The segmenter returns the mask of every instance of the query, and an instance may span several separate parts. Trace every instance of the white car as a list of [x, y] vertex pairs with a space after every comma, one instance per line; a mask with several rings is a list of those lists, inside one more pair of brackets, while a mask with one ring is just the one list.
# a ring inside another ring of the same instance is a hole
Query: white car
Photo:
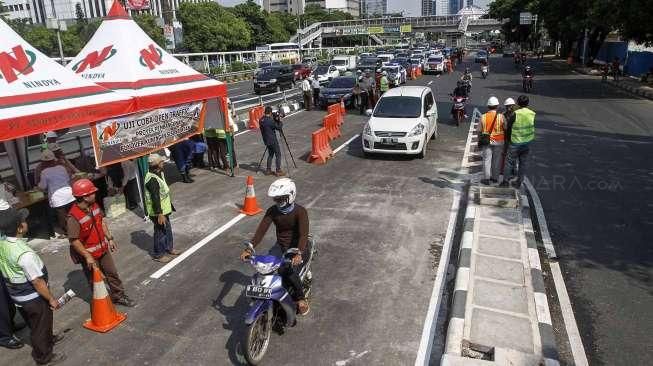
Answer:
[[406, 83], [407, 79], [407, 73], [404, 67], [398, 64], [389, 63], [381, 67], [381, 72], [386, 72], [389, 83], [392, 86], [399, 86], [402, 84]]
[[416, 154], [420, 159], [425, 157], [429, 140], [436, 138], [438, 133], [438, 112], [433, 93], [429, 87], [419, 86], [404, 86], [391, 89], [383, 94], [373, 110], [366, 111], [370, 118], [364, 127], [362, 135], [363, 151], [365, 155], [373, 153], [398, 154]]
[[326, 84], [334, 78], [340, 76], [340, 73], [336, 66], [332, 65], [318, 65], [312, 73], [315, 78], [316, 78], [320, 84]]
[[444, 71], [444, 59], [442, 55], [440, 54], [441, 55], [433, 56], [434, 55], [430, 56], [429, 57], [426, 61], [424, 69], [425, 74], [426, 73], [443, 73]]

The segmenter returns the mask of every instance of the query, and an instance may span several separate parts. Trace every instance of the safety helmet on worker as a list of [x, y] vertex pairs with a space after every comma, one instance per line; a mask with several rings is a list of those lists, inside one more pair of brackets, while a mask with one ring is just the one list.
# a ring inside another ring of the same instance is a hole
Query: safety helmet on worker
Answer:
[[72, 192], [73, 196], [78, 197], [82, 197], [87, 196], [94, 193], [98, 191], [98, 188], [88, 179], [79, 179], [73, 183], [72, 188]]
[[493, 96], [492, 96], [488, 99], [487, 104], [487, 106], [490, 107], [494, 107], [499, 106], [499, 101], [497, 97]]
[[382, 74], [383, 76], [387, 76], [388, 74], [388, 72], [387, 71], [383, 71]]
[[504, 102], [504, 106], [511, 106], [516, 104], [514, 100], [515, 99], [508, 97], [510, 98], [507, 98]]
[[277, 199], [288, 196], [284, 206], [294, 203], [296, 196], [297, 191], [296, 186], [293, 180], [289, 178], [280, 178], [273, 182], [270, 186], [268, 190], [268, 196], [274, 199], [278, 204]]

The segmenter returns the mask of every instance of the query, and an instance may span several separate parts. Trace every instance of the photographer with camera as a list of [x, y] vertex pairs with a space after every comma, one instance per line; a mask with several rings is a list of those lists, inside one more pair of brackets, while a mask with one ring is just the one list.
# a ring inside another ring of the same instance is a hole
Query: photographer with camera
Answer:
[[[281, 119], [278, 113], [273, 118], [272, 107], [266, 106], [264, 111], [264, 115], [259, 122], [259, 125], [262, 136], [263, 142], [265, 145], [268, 153], [266, 175], [271, 175], [273, 174], [279, 177], [286, 175], [281, 169], [281, 157], [280, 146], [275, 131], [282, 131], [282, 124]], [[271, 168], [273, 157], [276, 158], [276, 172], [272, 172]]]

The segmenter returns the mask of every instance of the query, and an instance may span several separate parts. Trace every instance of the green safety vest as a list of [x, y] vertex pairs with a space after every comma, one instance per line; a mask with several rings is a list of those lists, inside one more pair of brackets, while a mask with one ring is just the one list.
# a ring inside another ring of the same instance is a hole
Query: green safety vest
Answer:
[[389, 90], [389, 84], [388, 79], [386, 76], [382, 76], [380, 80], [380, 91], [384, 92]]
[[[5, 280], [9, 293], [13, 300], [18, 304], [22, 304], [40, 296], [32, 284], [27, 278], [22, 268], [18, 263], [21, 257], [27, 253], [34, 253], [34, 250], [28, 246], [24, 240], [18, 239], [14, 242], [10, 242], [3, 238], [0, 241], [0, 271]], [[47, 282], [47, 270], [44, 265], [42, 271]]]
[[512, 127], [511, 134], [511, 143], [516, 144], [523, 144], [528, 143], [534, 140], [535, 132], [535, 112], [527, 108], [521, 108], [515, 111], [515, 121]]
[[217, 133], [218, 140], [219, 139], [226, 139], [226, 134], [224, 129], [216, 129]]
[[[161, 178], [157, 175], [147, 171], [144, 182], [145, 186], [152, 179], [156, 179], [159, 185], [159, 189], [160, 203], [162, 214], [165, 215], [172, 213], [172, 203], [169, 188], [165, 180], [163, 173], [161, 173]], [[145, 189], [145, 200], [146, 212], [150, 217], [155, 215], [153, 207], [151, 195], [147, 189]]]

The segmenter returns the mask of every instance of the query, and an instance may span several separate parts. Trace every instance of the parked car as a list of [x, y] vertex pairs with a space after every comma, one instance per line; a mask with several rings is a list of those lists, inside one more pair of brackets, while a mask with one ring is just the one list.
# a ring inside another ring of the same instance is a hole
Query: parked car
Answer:
[[341, 98], [343, 99], [346, 105], [351, 105], [353, 100], [352, 97], [353, 93], [353, 89], [357, 82], [356, 77], [345, 76], [341, 76], [332, 79], [327, 86], [322, 88], [319, 96], [320, 106], [325, 109], [328, 105], [340, 102]]
[[278, 61], [262, 61], [258, 63], [258, 68], [261, 69], [268, 67], [275, 66], [281, 66], [281, 63]]
[[358, 69], [362, 71], [369, 70], [375, 71], [379, 69], [382, 65], [382, 60], [376, 57], [370, 57], [366, 58], [362, 58], [359, 63], [358, 65]]
[[419, 66], [420, 68], [420, 69], [424, 70], [424, 58], [422, 57], [411, 57], [410, 60], [411, 64], [415, 64]]
[[438, 56], [431, 56], [427, 59], [424, 70], [425, 73], [443, 73], [444, 69], [444, 59], [441, 54]]
[[429, 87], [421, 86], [403, 86], [398, 88], [394, 88], [384, 93], [377, 103], [374, 109], [366, 111], [370, 118], [364, 127], [362, 135], [363, 145], [363, 151], [365, 155], [372, 153], [399, 154], [415, 154], [421, 159], [426, 155], [427, 145], [430, 139], [435, 139], [438, 134], [438, 113], [433, 93]]
[[382, 72], [387, 72], [387, 76], [390, 86], [399, 86], [402, 84], [406, 83], [407, 79], [407, 73], [404, 67], [398, 64], [391, 63], [384, 65], [381, 69]]
[[480, 63], [484, 61], [487, 62], [488, 58], [488, 54], [487, 51], [483, 50], [478, 50], [480, 51], [477, 51], [474, 61], [476, 63]]
[[312, 56], [307, 56], [302, 58], [302, 62], [300, 62], [309, 66], [309, 67], [317, 64], [317, 58]]
[[293, 71], [293, 76], [295, 81], [297, 80], [301, 80], [311, 75], [311, 69], [308, 65], [304, 64], [295, 64], [291, 66], [291, 67]]
[[294, 82], [294, 74], [292, 68], [286, 65], [278, 66], [265, 67], [256, 73], [254, 80], [254, 90], [255, 94], [260, 94], [263, 92], [279, 92], [285, 89], [292, 89]]
[[329, 82], [334, 78], [340, 76], [340, 73], [337, 68], [333, 65], [318, 65], [313, 72], [313, 76], [317, 79], [320, 84], [324, 84]]
[[349, 70], [356, 70], [357, 63], [356, 60], [356, 56], [352, 55], [345, 55], [341, 56], [334, 56], [330, 64], [335, 66], [342, 75]]

